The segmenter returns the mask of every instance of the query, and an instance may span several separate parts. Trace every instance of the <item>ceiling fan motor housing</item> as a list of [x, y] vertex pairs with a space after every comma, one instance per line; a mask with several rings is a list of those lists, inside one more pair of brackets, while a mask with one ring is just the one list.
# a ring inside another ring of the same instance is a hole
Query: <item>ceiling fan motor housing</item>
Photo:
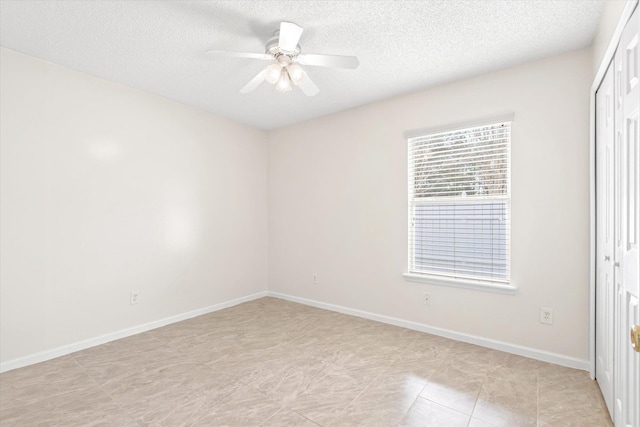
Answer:
[[292, 51], [286, 51], [282, 49], [279, 45], [279, 31], [276, 31], [273, 37], [267, 41], [265, 49], [265, 53], [273, 55], [275, 59], [276, 58], [281, 55], [285, 55], [291, 58], [295, 58], [301, 52], [301, 48], [299, 44], [295, 46], [297, 47]]

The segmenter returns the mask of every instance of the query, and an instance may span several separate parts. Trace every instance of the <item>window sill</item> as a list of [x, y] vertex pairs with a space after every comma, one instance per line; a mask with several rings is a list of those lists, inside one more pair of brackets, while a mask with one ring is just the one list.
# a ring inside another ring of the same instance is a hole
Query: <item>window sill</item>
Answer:
[[511, 284], [500, 284], [457, 278], [451, 278], [440, 276], [412, 273], [404, 273], [403, 276], [406, 281], [426, 283], [430, 284], [457, 287], [469, 289], [507, 294], [515, 294], [517, 291], [517, 287]]

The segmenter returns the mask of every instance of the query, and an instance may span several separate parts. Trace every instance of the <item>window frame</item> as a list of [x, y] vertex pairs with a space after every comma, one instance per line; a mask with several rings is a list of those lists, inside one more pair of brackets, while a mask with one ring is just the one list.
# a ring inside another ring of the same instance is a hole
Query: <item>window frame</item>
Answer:
[[[411, 246], [415, 239], [413, 235], [414, 231], [412, 224], [412, 207], [415, 203], [415, 199], [411, 199], [411, 187], [414, 183], [411, 176], [410, 151], [410, 139], [443, 133], [461, 131], [465, 129], [490, 125], [500, 123], [509, 122], [512, 129], [514, 113], [510, 113], [478, 120], [451, 124], [443, 126], [410, 130], [403, 133], [407, 150], [407, 183], [408, 187], [407, 198], [407, 235], [408, 239], [407, 250], [407, 270], [403, 275], [405, 281], [426, 283], [445, 286], [450, 286], [478, 290], [510, 294], [515, 294], [517, 289], [510, 274], [507, 281], [490, 278], [484, 280], [479, 278], [457, 277], [453, 274], [428, 273], [411, 271], [411, 262], [412, 250]], [[512, 197], [511, 190], [511, 134], [508, 145], [508, 158], [507, 175], [508, 195], [493, 198], [497, 201], [504, 200], [509, 212], [509, 223], [507, 227], [507, 243], [509, 250], [507, 257], [507, 268], [510, 273], [511, 261], [511, 202]], [[462, 202], [461, 197], [452, 197], [451, 203]], [[429, 203], [427, 200], [420, 203]]]

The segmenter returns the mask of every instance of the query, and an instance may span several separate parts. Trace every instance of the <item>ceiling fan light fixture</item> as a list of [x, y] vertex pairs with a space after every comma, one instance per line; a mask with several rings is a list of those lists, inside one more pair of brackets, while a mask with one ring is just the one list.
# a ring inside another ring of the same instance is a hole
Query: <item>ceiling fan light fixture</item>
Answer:
[[291, 79], [288, 72], [286, 68], [282, 68], [281, 71], [280, 77], [277, 82], [276, 84], [276, 88], [278, 91], [285, 92], [291, 91], [292, 88], [291, 83]]
[[295, 64], [292, 64], [288, 66], [288, 72], [291, 79], [295, 85], [297, 85], [304, 79], [305, 75], [305, 71], [299, 65]]
[[293, 23], [282, 21], [280, 25], [280, 29], [275, 32], [273, 37], [266, 42], [265, 53], [258, 53], [238, 52], [219, 50], [211, 50], [207, 52], [220, 56], [256, 59], [271, 61], [271, 64], [262, 69], [256, 76], [240, 89], [240, 93], [245, 94], [253, 91], [265, 81], [276, 86], [276, 90], [283, 92], [292, 91], [292, 81], [306, 97], [318, 95], [319, 89], [308, 76], [302, 66], [312, 65], [313, 66], [339, 68], [356, 69], [360, 63], [355, 56], [349, 56], [318, 54], [302, 54], [299, 43], [303, 28]]
[[275, 63], [266, 67], [265, 80], [271, 84], [276, 84], [280, 78], [283, 67], [279, 63]]

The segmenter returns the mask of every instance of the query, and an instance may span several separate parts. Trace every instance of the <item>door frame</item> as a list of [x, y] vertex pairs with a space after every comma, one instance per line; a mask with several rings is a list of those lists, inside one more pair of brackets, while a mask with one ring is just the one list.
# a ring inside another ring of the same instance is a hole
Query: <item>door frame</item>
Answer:
[[596, 304], [596, 185], [595, 167], [596, 163], [596, 150], [595, 146], [596, 132], [596, 119], [595, 98], [596, 92], [605, 75], [606, 71], [614, 56], [624, 28], [640, 0], [627, 0], [606, 50], [595, 74], [590, 90], [590, 167], [589, 171], [590, 189], [590, 254], [589, 258], [590, 282], [590, 298], [589, 317], [590, 321], [589, 342], [590, 377], [595, 380], [596, 362], [596, 318], [595, 314]]

